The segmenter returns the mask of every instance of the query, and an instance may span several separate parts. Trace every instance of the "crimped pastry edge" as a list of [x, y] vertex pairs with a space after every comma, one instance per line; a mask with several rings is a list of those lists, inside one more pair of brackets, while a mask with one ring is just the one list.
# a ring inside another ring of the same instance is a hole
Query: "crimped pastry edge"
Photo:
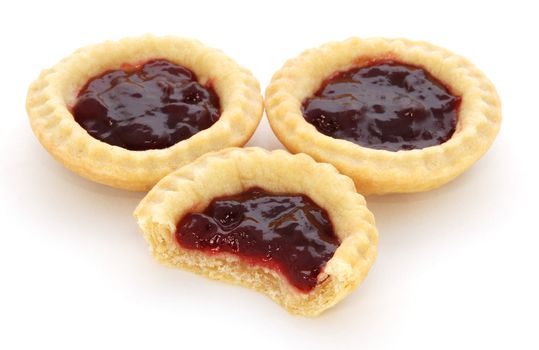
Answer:
[[[368, 39], [352, 38], [345, 41], [328, 43], [318, 48], [305, 51], [297, 57], [286, 62], [280, 70], [275, 73], [266, 91], [265, 109], [272, 129], [281, 142], [293, 153], [305, 152], [318, 161], [331, 163], [342, 173], [353, 179], [359, 192], [366, 195], [402, 192], [415, 192], [433, 189], [450, 181], [465, 171], [487, 151], [497, 135], [501, 121], [501, 108], [500, 101], [494, 86], [482, 72], [466, 59], [449, 51], [426, 42], [401, 39], [372, 38]], [[451, 139], [440, 145], [417, 150], [391, 152], [363, 147], [348, 141], [334, 138], [319, 133], [316, 128], [305, 120], [301, 111], [301, 103], [318, 89], [323, 80], [335, 72], [351, 69], [364, 59], [391, 57], [403, 62], [422, 66], [441, 81], [450, 86], [453, 93], [462, 97], [457, 128]]]
[[[194, 162], [175, 171], [164, 178], [146, 195], [135, 210], [134, 215], [150, 248], [152, 255], [163, 264], [192, 271], [210, 278], [241, 285], [264, 293], [291, 313], [306, 316], [314, 316], [334, 305], [354, 290], [366, 276], [376, 256], [378, 236], [373, 215], [367, 208], [363, 197], [355, 191], [353, 181], [347, 177], [338, 173], [332, 165], [316, 162], [306, 154], [292, 155], [284, 150], [270, 151], [259, 148], [230, 148], [204, 155]], [[174, 238], [177, 222], [188, 212], [203, 210], [213, 198], [241, 192], [255, 185], [271, 192], [304, 193], [326, 210], [342, 243], [328, 262], [322, 274], [330, 276], [309, 293], [299, 292], [275, 271], [264, 267], [246, 264], [237, 256], [230, 254], [210, 254], [181, 248]]]
[[[147, 191], [164, 176], [180, 166], [184, 165], [205, 153], [227, 147], [244, 145], [255, 131], [263, 112], [262, 98], [258, 82], [250, 72], [236, 63], [219, 50], [205, 46], [198, 41], [179, 37], [146, 35], [139, 37], [126, 38], [118, 41], [109, 41], [81, 48], [49, 69], [44, 70], [36, 81], [31, 84], [27, 97], [26, 107], [32, 129], [41, 143], [51, 155], [68, 168], [85, 178], [117, 188], [140, 191]], [[218, 121], [212, 126], [166, 149], [141, 151], [132, 151], [102, 142], [92, 137], [74, 120], [69, 108], [75, 101], [78, 90], [91, 78], [107, 70], [117, 69], [124, 63], [137, 64], [155, 58], [163, 58], [185, 66], [194, 71], [203, 85], [210, 80], [220, 98], [222, 112]]]

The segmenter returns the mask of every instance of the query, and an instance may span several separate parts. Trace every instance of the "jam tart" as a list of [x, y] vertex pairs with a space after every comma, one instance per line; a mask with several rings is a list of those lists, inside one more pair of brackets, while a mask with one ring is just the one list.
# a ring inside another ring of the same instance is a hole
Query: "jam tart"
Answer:
[[367, 194], [426, 191], [447, 183], [466, 170], [488, 150], [498, 132], [501, 121], [500, 101], [493, 85], [482, 72], [464, 58], [428, 43], [399, 39], [365, 39], [353, 38], [342, 42], [334, 42], [306, 51], [296, 58], [288, 61], [274, 76], [266, 91], [265, 107], [271, 127], [282, 143], [292, 152], [305, 152], [318, 161], [331, 163], [342, 173], [352, 178], [359, 192]]
[[163, 178], [146, 196], [137, 207], [134, 214], [154, 257], [163, 264], [192, 271], [210, 278], [242, 285], [264, 293], [292, 313], [313, 317], [335, 304], [351, 292], [365, 277], [375, 258], [378, 238], [373, 216], [366, 206], [364, 198], [356, 192], [352, 179], [338, 173], [332, 165], [316, 162], [306, 154], [293, 155], [283, 150], [271, 151], [255, 148], [230, 148], [207, 154]]
[[27, 98], [27, 110], [32, 128], [38, 139], [51, 155], [71, 170], [91, 180], [114, 187], [132, 190], [148, 190], [165, 175], [205, 153], [232, 146], [240, 146], [246, 143], [257, 127], [263, 111], [262, 101], [257, 80], [250, 73], [218, 50], [207, 47], [197, 41], [170, 36], [160, 37], [147, 35], [85, 47], [41, 73], [40, 77], [30, 87]]

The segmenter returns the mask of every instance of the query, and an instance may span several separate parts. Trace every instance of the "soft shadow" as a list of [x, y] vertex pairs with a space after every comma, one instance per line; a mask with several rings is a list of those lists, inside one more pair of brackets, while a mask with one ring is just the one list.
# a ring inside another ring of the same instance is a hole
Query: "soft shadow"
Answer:
[[[51, 234], [58, 234], [69, 231], [73, 234], [85, 232], [78, 227], [91, 225], [97, 228], [92, 234], [107, 235], [107, 225], [112, 229], [118, 231], [121, 226], [134, 222], [132, 212], [145, 194], [141, 192], [133, 192], [116, 189], [87, 180], [71, 172], [55, 160], [35, 143], [28, 142], [31, 146], [21, 148], [20, 156], [21, 162], [17, 168], [19, 182], [25, 185], [15, 200], [20, 208], [25, 208], [35, 216], [46, 222], [51, 222], [50, 226], [55, 228]], [[49, 230], [44, 230], [40, 233], [47, 233]]]
[[267, 118], [265, 114], [264, 114], [261, 121], [252, 137], [245, 146], [248, 147], [261, 147], [270, 150], [280, 149], [284, 149], [284, 147], [272, 131]]

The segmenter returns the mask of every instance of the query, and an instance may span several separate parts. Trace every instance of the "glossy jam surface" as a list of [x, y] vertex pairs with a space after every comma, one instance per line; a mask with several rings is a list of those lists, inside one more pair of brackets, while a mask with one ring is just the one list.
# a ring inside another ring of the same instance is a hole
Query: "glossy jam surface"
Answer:
[[376, 149], [392, 151], [418, 149], [441, 144], [450, 139], [456, 128], [460, 98], [452, 95], [444, 85], [422, 68], [397, 62], [392, 60], [378, 60], [364, 66], [339, 73], [327, 80], [313, 96], [303, 102], [303, 114], [306, 120], [315, 126], [319, 132], [332, 137], [347, 140], [362, 146]]
[[334, 232], [332, 224], [325, 210], [316, 205], [311, 199], [304, 195], [271, 194], [259, 188], [253, 188], [240, 194], [214, 199], [202, 213], [192, 213], [183, 217], [177, 227], [176, 238], [181, 246], [188, 249], [195, 249], [213, 253], [224, 252], [236, 254], [249, 263], [265, 266], [276, 270], [283, 274], [291, 284], [301, 291], [308, 292], [318, 284], [318, 276], [339, 245], [339, 241]]
[[130, 150], [164, 149], [190, 137], [200, 131], [208, 128], [218, 120], [220, 113], [220, 104], [218, 96], [210, 86], [202, 86], [193, 72], [186, 68], [161, 59], [156, 59], [137, 66], [126, 66], [122, 69], [109, 71], [90, 80], [79, 93], [76, 103], [72, 109], [75, 120], [93, 137], [104, 142]]

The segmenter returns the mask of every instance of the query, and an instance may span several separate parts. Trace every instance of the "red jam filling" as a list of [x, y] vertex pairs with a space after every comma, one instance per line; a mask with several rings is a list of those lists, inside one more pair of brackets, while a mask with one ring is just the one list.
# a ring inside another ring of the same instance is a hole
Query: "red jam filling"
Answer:
[[253, 188], [239, 194], [214, 199], [202, 213], [189, 213], [181, 219], [176, 230], [176, 239], [183, 248], [200, 250], [210, 253], [225, 252], [240, 256], [243, 260], [253, 264], [265, 266], [276, 270], [286, 277], [289, 283], [301, 291], [308, 292], [318, 284], [318, 276], [339, 245], [339, 241], [334, 232], [332, 224], [325, 210], [316, 205], [311, 199], [304, 195], [269, 193], [259, 188]]
[[82, 89], [72, 110], [75, 120], [93, 137], [106, 143], [134, 151], [167, 148], [211, 126], [218, 120], [220, 113], [220, 103], [217, 95], [211, 86], [204, 86], [198, 83], [196, 75], [188, 69], [165, 60], [156, 59], [137, 66], [126, 66], [122, 69], [108, 71], [90, 80]]
[[332, 137], [347, 140], [369, 148], [392, 151], [418, 149], [441, 144], [450, 139], [456, 128], [460, 98], [451, 94], [448, 88], [422, 68], [389, 60], [379, 60], [359, 68], [355, 68], [339, 73], [325, 81], [315, 95], [303, 101], [303, 114], [306, 120], [315, 126], [319, 132]]

